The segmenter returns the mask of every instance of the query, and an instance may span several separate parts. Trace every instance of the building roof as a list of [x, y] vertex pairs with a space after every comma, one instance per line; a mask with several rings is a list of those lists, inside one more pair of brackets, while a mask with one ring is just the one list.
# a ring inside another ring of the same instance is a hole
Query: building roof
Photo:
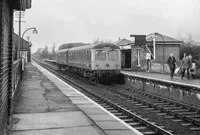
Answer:
[[149, 42], [153, 42], [153, 36], [155, 36], [155, 39], [156, 43], [164, 43], [162, 42], [167, 43], [175, 43], [180, 44], [183, 42], [178, 40], [177, 40], [171, 37], [169, 37], [165, 35], [155, 32], [156, 33], [151, 33], [146, 36], [146, 41]]
[[[19, 37], [16, 33], [13, 33], [13, 41], [14, 47], [13, 48], [17, 50], [18, 50], [19, 43], [20, 45], [20, 50], [24, 50], [25, 51], [29, 49], [30, 46], [31, 48], [31, 46], [30, 42], [27, 41]], [[21, 42], [20, 40], [21, 39]]]
[[133, 42], [129, 40], [124, 38], [125, 39], [121, 39], [115, 42], [112, 43], [118, 46], [125, 46], [130, 44], [131, 43]]
[[131, 45], [129, 44], [133, 43], [133, 42], [129, 40], [124, 38], [125, 39], [121, 39], [115, 42], [112, 43], [115, 44], [115, 45], [120, 47], [121, 50], [127, 50], [131, 49]]

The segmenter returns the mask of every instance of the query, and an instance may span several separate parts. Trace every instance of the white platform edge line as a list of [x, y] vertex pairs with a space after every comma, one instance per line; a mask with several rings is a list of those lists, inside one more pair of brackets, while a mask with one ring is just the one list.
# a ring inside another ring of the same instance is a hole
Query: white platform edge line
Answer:
[[[41, 68], [57, 79], [63, 83], [65, 85], [71, 88], [83, 96], [98, 107], [105, 111], [106, 112], [114, 118], [116, 119], [121, 123], [127, 127], [138, 135], [143, 135], [143, 134], [129, 125], [117, 117], [113, 114], [108, 111], [97, 103], [92, 100], [86, 96], [85, 95], [74, 88], [57, 77], [47, 70], [42, 67], [36, 63], [35, 62], [31, 62], [32, 64], [36, 66], [40, 71], [41, 69], [39, 68]], [[64, 92], [63, 94], [65, 94]]]
[[131, 73], [132, 74], [130, 74], [126, 72], [122, 71], [121, 73], [126, 75], [140, 77], [144, 78], [157, 80], [160, 81], [172, 83], [182, 85], [194, 87], [200, 88], [200, 86], [198, 85], [192, 84], [188, 84], [180, 82], [173, 81], [161, 79], [152, 77], [148, 77], [144, 76]]

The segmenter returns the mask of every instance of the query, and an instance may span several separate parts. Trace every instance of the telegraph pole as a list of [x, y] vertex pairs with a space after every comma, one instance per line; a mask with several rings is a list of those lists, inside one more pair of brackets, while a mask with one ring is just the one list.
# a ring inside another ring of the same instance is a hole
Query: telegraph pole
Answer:
[[23, 42], [21, 39], [21, 11], [19, 11], [19, 35], [20, 39], [19, 37], [20, 41], [19, 39], [18, 50], [18, 60], [20, 58], [20, 54], [21, 46], [21, 42]]
[[18, 26], [19, 32], [18, 30], [19, 34], [18, 32], [19, 38], [19, 42], [17, 46], [18, 49], [16, 50], [17, 52], [17, 59], [21, 58], [20, 57], [20, 53], [22, 41], [21, 36], [21, 23], [26, 21], [22, 21], [22, 18], [24, 18], [24, 12], [20, 11], [16, 12], [15, 11], [15, 15], [18, 20], [14, 22], [18, 22], [19, 23]]

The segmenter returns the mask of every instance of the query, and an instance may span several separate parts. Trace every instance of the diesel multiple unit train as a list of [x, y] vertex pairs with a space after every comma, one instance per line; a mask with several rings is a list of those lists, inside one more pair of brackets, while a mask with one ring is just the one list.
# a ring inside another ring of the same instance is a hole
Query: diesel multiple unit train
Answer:
[[94, 44], [76, 47], [57, 51], [56, 61], [56, 65], [61, 69], [63, 69], [79, 75], [94, 81], [102, 83], [107, 82], [111, 82], [115, 80], [120, 73], [121, 67], [121, 57], [120, 48], [117, 46], [113, 44], [109, 43], [97, 43], [99, 44]]

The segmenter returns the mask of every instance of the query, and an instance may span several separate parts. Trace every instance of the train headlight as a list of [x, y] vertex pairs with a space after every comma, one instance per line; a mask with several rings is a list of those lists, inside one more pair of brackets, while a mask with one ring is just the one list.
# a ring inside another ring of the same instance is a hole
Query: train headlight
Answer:
[[110, 65], [108, 63], [104, 66], [109, 67]]

